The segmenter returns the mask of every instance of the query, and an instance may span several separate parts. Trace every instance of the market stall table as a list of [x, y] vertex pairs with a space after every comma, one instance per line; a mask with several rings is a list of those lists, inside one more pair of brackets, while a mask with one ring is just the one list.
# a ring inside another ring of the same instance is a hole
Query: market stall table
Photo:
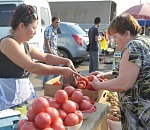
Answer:
[[[83, 90], [81, 91], [85, 94], [83, 95], [89, 96], [91, 99], [95, 99], [95, 104], [97, 108], [96, 112], [91, 113], [91, 114], [88, 119], [86, 119], [84, 120], [82, 125], [80, 129], [81, 130], [107, 130], [107, 119], [108, 105], [104, 103], [106, 103], [107, 91], [105, 90], [101, 90], [97, 92], [95, 91]], [[53, 97], [56, 92], [57, 91], [63, 88], [60, 87], [62, 86], [57, 86], [53, 84], [57, 81], [61, 81], [61, 77], [60, 76], [55, 78], [54, 78], [45, 83], [44, 92], [44, 96], [48, 96]]]
[[99, 103], [95, 103], [95, 104], [97, 108], [96, 112], [91, 113], [91, 114], [88, 118], [84, 120], [82, 125], [80, 129], [81, 130], [97, 130], [98, 127], [102, 120], [106, 117], [108, 110], [108, 105], [106, 104]]

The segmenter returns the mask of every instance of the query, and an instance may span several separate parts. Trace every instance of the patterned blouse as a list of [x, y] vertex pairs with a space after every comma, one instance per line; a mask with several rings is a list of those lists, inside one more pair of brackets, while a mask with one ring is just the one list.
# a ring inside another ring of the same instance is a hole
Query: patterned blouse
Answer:
[[[140, 70], [138, 77], [133, 87], [126, 91], [127, 92], [122, 92], [118, 93], [119, 97], [121, 110], [122, 118], [122, 130], [150, 130], [150, 38], [149, 38], [145, 36], [140, 36], [134, 40], [130, 41], [126, 46], [123, 52], [122, 51], [122, 55], [126, 49], [129, 48], [129, 61], [139, 66]], [[119, 63], [117, 67], [116, 65], [115, 71], [119, 70]]]

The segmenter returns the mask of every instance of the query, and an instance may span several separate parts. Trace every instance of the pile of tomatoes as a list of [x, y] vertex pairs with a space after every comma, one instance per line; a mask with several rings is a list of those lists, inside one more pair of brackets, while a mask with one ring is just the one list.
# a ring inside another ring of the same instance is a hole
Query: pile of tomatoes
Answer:
[[68, 99], [72, 101], [76, 104], [76, 109], [82, 111], [84, 111], [92, 109], [92, 107], [93, 107], [95, 102], [88, 97], [89, 96], [84, 96], [82, 92], [82, 89], [76, 89], [72, 86], [68, 86], [64, 88], [64, 91], [66, 91], [68, 95]]
[[65, 90], [59, 90], [55, 93], [54, 98], [48, 97], [49, 96], [40, 97], [36, 98], [33, 102], [31, 107], [30, 108], [27, 112], [27, 119], [23, 119], [18, 122], [18, 130], [65, 130], [65, 126], [73, 126], [79, 124], [83, 119], [83, 113], [80, 111], [88, 110], [92, 108], [93, 104], [90, 102], [90, 98], [86, 96], [83, 96], [82, 91], [81, 89], [76, 89], [75, 91], [75, 88], [71, 86], [68, 86], [63, 89]]
[[[95, 90], [91, 85], [89, 82], [92, 82], [95, 76], [93, 75], [88, 75], [90, 76], [82, 77], [78, 78], [77, 88], [82, 89], [94, 90], [95, 92]], [[107, 81], [104, 79], [99, 78], [97, 79], [101, 82]]]
[[[39, 97], [34, 100], [31, 107], [30, 108], [27, 112], [27, 119], [21, 119], [18, 123], [18, 130], [65, 130], [65, 125], [64, 127], [63, 122], [59, 115], [59, 114], [58, 110], [50, 105], [51, 104], [55, 105], [53, 104], [55, 103], [51, 103], [53, 100], [49, 97], [43, 96], [45, 97]], [[58, 102], [57, 104], [59, 104]]]
[[[88, 76], [84, 77], [84, 76], [77, 78], [77, 88], [80, 89], [86, 89], [95, 91], [95, 89], [91, 86], [90, 82], [92, 82], [94, 78], [95, 77], [97, 76], [91, 75]], [[59, 81], [55, 81], [53, 84], [53, 85], [60, 86], [61, 86], [61, 82]], [[107, 80], [105, 79], [99, 78], [97, 79], [101, 82], [105, 82]]]

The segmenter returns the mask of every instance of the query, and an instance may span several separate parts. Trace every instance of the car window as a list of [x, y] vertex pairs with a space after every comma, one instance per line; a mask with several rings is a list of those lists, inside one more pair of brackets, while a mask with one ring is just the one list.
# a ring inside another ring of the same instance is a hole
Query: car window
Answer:
[[69, 27], [68, 28], [67, 24], [63, 24], [61, 22], [59, 27], [58, 28], [58, 32], [57, 30], [58, 34], [60, 33], [63, 34], [71, 33], [71, 31]]
[[6, 27], [10, 26], [10, 19], [13, 13], [16, 6], [15, 4], [3, 4], [1, 5], [0, 6], [0, 27]]
[[70, 24], [68, 25], [75, 33], [83, 35], [86, 35], [86, 31], [76, 24]]
[[40, 10], [41, 16], [41, 24], [44, 28], [45, 27], [49, 26], [50, 22], [48, 10], [47, 8], [43, 8], [43, 6]]

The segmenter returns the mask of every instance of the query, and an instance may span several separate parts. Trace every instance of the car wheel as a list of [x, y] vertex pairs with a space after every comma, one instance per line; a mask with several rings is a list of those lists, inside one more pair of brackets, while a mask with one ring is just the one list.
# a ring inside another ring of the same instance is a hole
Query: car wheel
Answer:
[[63, 50], [59, 50], [59, 52], [64, 56], [62, 57], [70, 59], [70, 55], [65, 51]]

